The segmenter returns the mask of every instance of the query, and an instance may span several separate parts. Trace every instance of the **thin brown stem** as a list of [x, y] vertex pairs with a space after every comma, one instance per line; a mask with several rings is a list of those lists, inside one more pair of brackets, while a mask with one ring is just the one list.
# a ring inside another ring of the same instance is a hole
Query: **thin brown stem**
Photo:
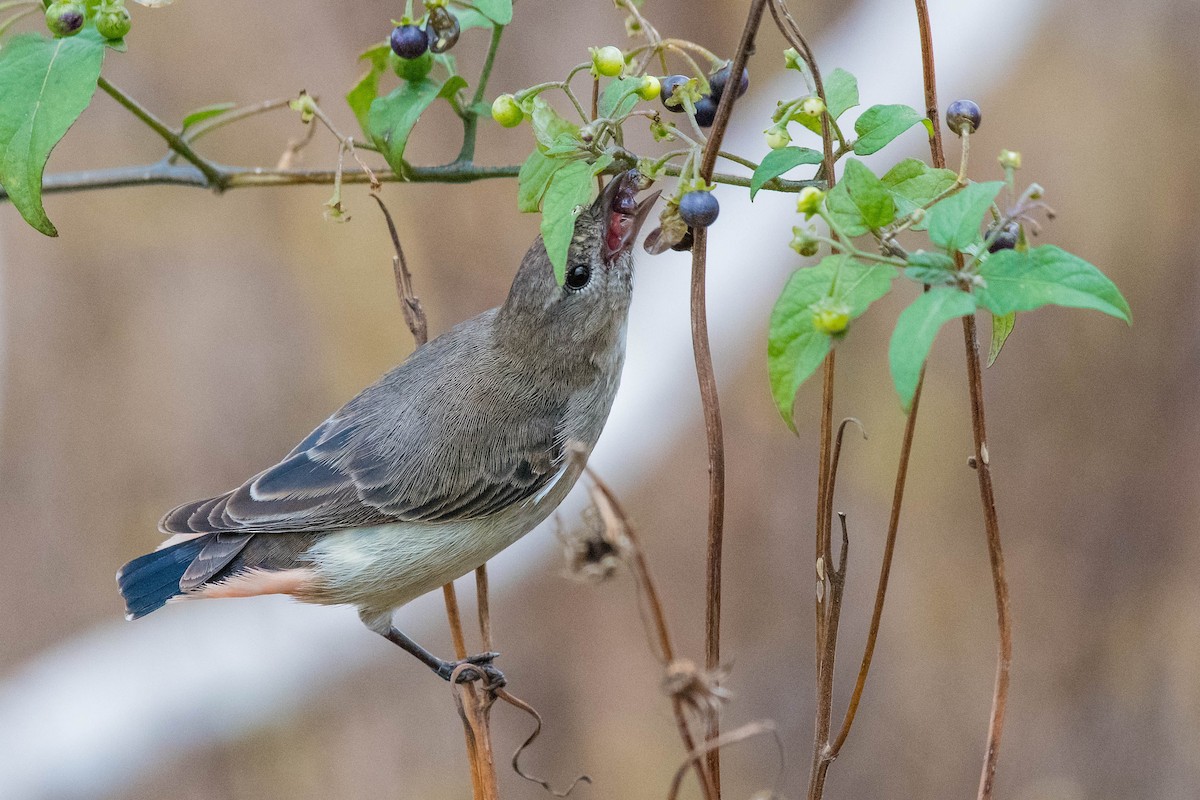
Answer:
[[[721, 576], [724, 528], [725, 472], [723, 430], [708, 333], [706, 303], [706, 272], [707, 230], [698, 227], [694, 232], [690, 301], [693, 349], [704, 415], [709, 467], [709, 504], [706, 560], [705, 664], [708, 670], [716, 670], [720, 665]], [[738, 92], [729, 91], [722, 95], [700, 164], [700, 177], [710, 182]], [[765, 10], [766, 0], [752, 0], [738, 46], [730, 66], [732, 76], [740, 76], [754, 48], [755, 38]], [[721, 790], [719, 748], [713, 747], [706, 756], [716, 800], [720, 800]], [[713, 714], [705, 737], [711, 742], [719, 737], [719, 718]]]
[[[1011, 610], [988, 454], [981, 367], [975, 317], [970, 313], [962, 321], [971, 409], [975, 467], [977, 473], [997, 610], [998, 644], [996, 675], [984, 757], [977, 796], [979, 800], [991, 800], [1007, 703], [1012, 655], [1012, 633]], [[920, 33], [927, 117], [932, 121], [934, 133], [930, 141], [932, 159], [935, 167], [945, 168], [937, 95], [935, 62], [927, 0], [915, 0]], [[963, 266], [961, 254], [955, 254], [959, 269]]]
[[475, 572], [476, 581], [477, 611], [483, 652], [489, 652], [493, 651], [493, 642], [490, 618], [489, 585], [487, 567], [486, 563], [477, 568]]

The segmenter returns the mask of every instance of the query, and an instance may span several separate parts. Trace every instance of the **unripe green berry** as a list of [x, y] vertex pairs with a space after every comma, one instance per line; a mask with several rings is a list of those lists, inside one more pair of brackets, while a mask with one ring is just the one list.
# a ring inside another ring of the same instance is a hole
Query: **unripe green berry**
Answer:
[[57, 37], [75, 36], [83, 27], [85, 20], [85, 8], [83, 3], [66, 0], [59, 0], [50, 4], [45, 11], [45, 20], [50, 31]]
[[620, 49], [614, 46], [605, 46], [598, 48], [591, 48], [592, 66], [595, 74], [607, 77], [614, 77], [620, 75], [625, 65], [624, 57]]
[[492, 105], [491, 111], [493, 119], [504, 127], [509, 128], [518, 126], [524, 118], [524, 113], [515, 98], [512, 94], [502, 94], [495, 99]]
[[397, 76], [408, 82], [420, 82], [430, 73], [433, 63], [433, 55], [428, 50], [416, 58], [409, 59], [396, 55], [394, 51], [388, 50], [388, 62]]
[[767, 144], [772, 150], [777, 150], [786, 147], [792, 140], [785, 126], [775, 126], [765, 131]]
[[802, 256], [809, 257], [816, 255], [820, 246], [820, 242], [811, 231], [797, 226], [793, 228], [793, 237], [789, 245], [792, 249]]
[[641, 81], [636, 91], [637, 95], [643, 100], [650, 101], [659, 97], [661, 90], [661, 83], [656, 76], [646, 75], [641, 78]]
[[838, 303], [829, 298], [823, 298], [811, 307], [813, 314], [812, 320], [814, 327], [818, 332], [833, 336], [844, 334], [850, 322], [850, 310], [848, 306], [842, 303]]
[[812, 186], [807, 186], [800, 191], [797, 198], [797, 211], [805, 214], [806, 218], [810, 218], [819, 212], [822, 203], [825, 197], [825, 192]]
[[801, 113], [814, 118], [819, 117], [826, 112], [826, 108], [825, 104], [820, 97], [813, 96], [805, 99], [800, 106]]
[[1001, 151], [998, 160], [1003, 168], [1017, 170], [1021, 168], [1022, 160], [1020, 152], [1005, 149]]
[[131, 17], [124, 5], [103, 5], [95, 18], [95, 23], [98, 33], [105, 38], [111, 40], [121, 39], [128, 34], [131, 28]]

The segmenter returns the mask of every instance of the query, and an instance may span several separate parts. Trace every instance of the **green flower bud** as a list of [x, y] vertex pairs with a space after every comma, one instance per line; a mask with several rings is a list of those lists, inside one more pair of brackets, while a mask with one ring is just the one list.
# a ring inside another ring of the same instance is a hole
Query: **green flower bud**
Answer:
[[767, 144], [773, 150], [777, 150], [786, 147], [792, 140], [785, 126], [773, 126], [765, 131]]
[[792, 249], [802, 256], [809, 257], [816, 255], [820, 246], [820, 242], [810, 230], [796, 226], [798, 227], [793, 227], [793, 237], [789, 245]]
[[813, 326], [818, 332], [833, 336], [842, 335], [848, 327], [850, 320], [850, 309], [845, 303], [838, 303], [831, 298], [826, 297], [811, 306]]
[[1017, 170], [1021, 168], [1022, 162], [1022, 158], [1020, 152], [1005, 149], [1000, 152], [998, 159], [999, 163], [1006, 169], [1010, 169]]
[[821, 205], [824, 200], [826, 193], [823, 191], [812, 186], [807, 186], [800, 191], [797, 200], [797, 211], [805, 214], [807, 220], [819, 212]]
[[121, 39], [128, 34], [131, 29], [131, 17], [124, 5], [118, 3], [102, 5], [95, 18], [95, 23], [98, 33], [105, 38], [111, 40]]

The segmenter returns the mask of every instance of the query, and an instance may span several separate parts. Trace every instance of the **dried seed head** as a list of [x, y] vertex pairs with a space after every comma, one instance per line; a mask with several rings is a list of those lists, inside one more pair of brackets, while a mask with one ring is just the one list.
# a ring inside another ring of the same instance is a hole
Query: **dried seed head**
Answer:
[[731, 693], [720, 685], [728, 676], [729, 668], [722, 665], [713, 670], [701, 670], [693, 661], [686, 659], [677, 659], [667, 665], [663, 682], [663, 690], [669, 696], [679, 699], [699, 715], [706, 717], [715, 716], [724, 704], [732, 697]]
[[609, 579], [617, 570], [621, 563], [625, 544], [623, 533], [609, 529], [602, 516], [594, 505], [589, 505], [581, 514], [581, 525], [573, 530], [564, 533], [560, 527], [559, 538], [563, 545], [567, 576], [583, 582], [599, 583]]

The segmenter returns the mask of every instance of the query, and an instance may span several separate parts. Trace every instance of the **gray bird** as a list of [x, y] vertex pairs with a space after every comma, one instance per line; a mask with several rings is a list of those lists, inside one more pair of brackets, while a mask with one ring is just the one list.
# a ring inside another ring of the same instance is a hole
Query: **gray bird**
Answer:
[[[607, 419], [621, 375], [632, 283], [632, 244], [658, 193], [638, 203], [634, 199], [641, 177], [633, 171], [612, 179], [594, 203], [579, 214], [570, 246], [564, 285], [558, 286], [540, 236], [525, 255], [504, 304], [462, 323], [422, 347], [332, 415], [279, 462], [228, 493], [178, 507], [163, 518], [160, 530], [174, 535], [156, 551], [130, 561], [116, 576], [130, 619], [140, 618], [175, 599], [287, 594], [306, 603], [355, 605], [365, 625], [416, 656], [447, 681], [458, 664], [436, 657], [392, 625], [393, 609], [478, 567], [546, 519], [572, 488]], [[466, 660], [494, 680], [502, 679], [487, 653]]]

